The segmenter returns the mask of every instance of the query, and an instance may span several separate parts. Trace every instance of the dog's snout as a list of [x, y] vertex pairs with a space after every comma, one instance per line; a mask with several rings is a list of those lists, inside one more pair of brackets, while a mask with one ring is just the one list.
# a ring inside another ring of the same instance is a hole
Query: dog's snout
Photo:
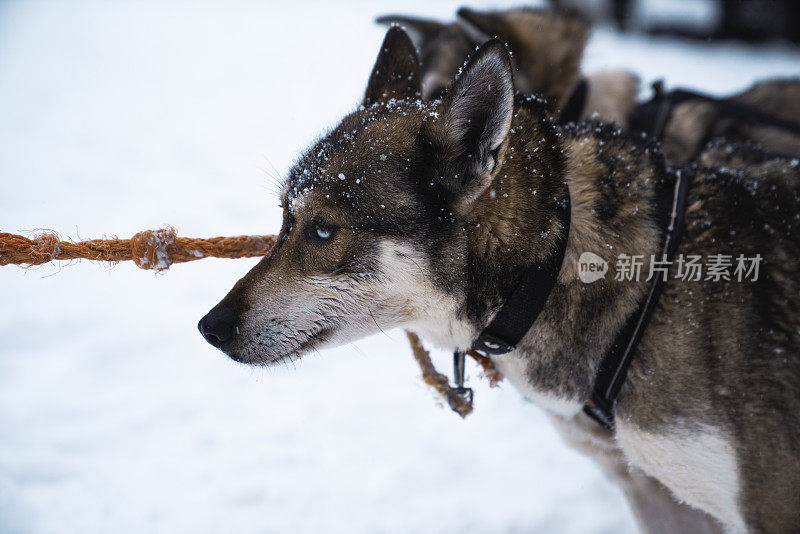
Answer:
[[198, 322], [198, 329], [206, 340], [215, 347], [220, 348], [226, 343], [232, 339], [237, 326], [238, 316], [233, 309], [226, 307], [215, 307]]

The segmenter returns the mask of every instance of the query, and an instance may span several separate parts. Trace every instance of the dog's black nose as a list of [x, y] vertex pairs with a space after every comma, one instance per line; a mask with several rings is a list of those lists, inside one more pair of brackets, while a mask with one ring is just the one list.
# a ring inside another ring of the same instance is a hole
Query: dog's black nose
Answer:
[[238, 316], [231, 308], [225, 307], [215, 307], [205, 316], [198, 322], [198, 329], [206, 340], [215, 347], [219, 348], [232, 338], [238, 321]]

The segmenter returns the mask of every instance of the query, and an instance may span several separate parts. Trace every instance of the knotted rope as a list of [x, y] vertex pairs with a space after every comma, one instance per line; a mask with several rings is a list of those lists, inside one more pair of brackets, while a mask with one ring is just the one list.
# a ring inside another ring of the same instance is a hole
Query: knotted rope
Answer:
[[139, 232], [130, 239], [96, 239], [74, 243], [60, 240], [55, 233], [43, 233], [32, 239], [9, 233], [0, 233], [0, 266], [12, 264], [30, 266], [43, 264], [55, 260], [85, 259], [112, 262], [131, 260], [140, 268], [160, 271], [168, 269], [173, 263], [181, 263], [209, 257], [232, 258], [264, 256], [275, 244], [276, 236], [253, 236], [215, 237], [207, 239], [178, 237], [174, 228], [168, 227], [162, 229]]
[[[234, 258], [265, 256], [276, 244], [276, 235], [257, 236], [216, 237], [207, 239], [178, 237], [174, 228], [168, 227], [162, 229], [139, 232], [130, 239], [97, 239], [78, 242], [62, 241], [55, 233], [47, 232], [30, 239], [23, 236], [0, 232], [0, 266], [12, 264], [27, 266], [40, 265], [55, 260], [87, 259], [114, 263], [131, 259], [139, 268], [160, 271], [167, 270], [174, 263], [181, 263], [209, 257]], [[424, 382], [436, 390], [462, 418], [472, 412], [474, 405], [470, 402], [450, 395], [451, 389], [448, 377], [436, 370], [427, 351], [416, 334], [406, 331], [415, 359], [420, 367]], [[493, 388], [503, 377], [495, 370], [489, 359], [473, 351], [467, 351], [483, 368], [485, 376]]]

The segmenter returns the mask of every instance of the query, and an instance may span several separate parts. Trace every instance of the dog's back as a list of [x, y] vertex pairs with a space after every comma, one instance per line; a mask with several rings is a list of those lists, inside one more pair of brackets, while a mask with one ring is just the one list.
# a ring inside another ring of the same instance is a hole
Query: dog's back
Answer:
[[[800, 136], [797, 132], [800, 127], [800, 78], [767, 80], [759, 82], [743, 92], [724, 99], [721, 103], [701, 98], [691, 99], [674, 106], [664, 131], [662, 148], [669, 163], [675, 165], [685, 164], [695, 159], [707, 143], [715, 139], [724, 139], [730, 142], [755, 144], [774, 154], [800, 157]], [[646, 103], [636, 108], [632, 113], [631, 122], [635, 127], [647, 130], [654, 111], [653, 103]], [[730, 101], [735, 107], [740, 105], [753, 110], [752, 118], [745, 112], [731, 113], [724, 101]], [[792, 125], [792, 131], [772, 121], [766, 122], [754, 115], [762, 114]]]
[[[790, 79], [775, 79], [758, 82], [749, 89], [734, 98], [735, 101], [754, 107], [760, 111], [783, 120], [800, 127], [800, 77]], [[733, 141], [751, 141], [774, 153], [800, 157], [800, 134], [778, 127], [762, 124], [744, 124], [731, 121], [730, 125], [723, 123], [718, 126], [718, 137], [724, 137]]]

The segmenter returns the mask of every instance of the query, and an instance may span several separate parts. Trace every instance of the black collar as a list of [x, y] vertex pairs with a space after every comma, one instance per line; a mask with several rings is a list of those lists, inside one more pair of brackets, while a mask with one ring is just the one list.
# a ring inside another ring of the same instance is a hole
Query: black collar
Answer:
[[[562, 228], [553, 253], [544, 261], [531, 264], [525, 269], [520, 282], [495, 316], [474, 341], [472, 349], [487, 355], [501, 355], [513, 351], [532, 326], [542, 311], [556, 283], [563, 264], [569, 236], [571, 211], [569, 191], [565, 183], [565, 193], [556, 202], [556, 216]], [[615, 430], [614, 408], [617, 396], [626, 378], [631, 361], [663, 288], [663, 278], [656, 275], [649, 290], [645, 295], [636, 313], [632, 314], [619, 332], [600, 364], [592, 390], [582, 409], [587, 415], [609, 430]], [[666, 226], [661, 251], [662, 259], [671, 260], [679, 241], [685, 217], [685, 206], [689, 177], [678, 170], [668, 174], [669, 182], [657, 192], [657, 207]], [[680, 92], [664, 93], [661, 84], [654, 84], [656, 95], [651, 102], [650, 120], [646, 130], [652, 138], [660, 141], [673, 107], [677, 103], [692, 99], [713, 99], [696, 93]], [[464, 386], [464, 351], [454, 353], [454, 370], [456, 387], [451, 390], [450, 407], [456, 406], [456, 399], [472, 403], [473, 391]], [[564, 118], [571, 119], [582, 110], [586, 97], [586, 85], [584, 81], [573, 96], [570, 111]], [[724, 109], [741, 111], [734, 106]]]
[[[555, 244], [555, 249], [549, 257], [540, 262], [535, 262], [527, 266], [520, 281], [496, 315], [473, 342], [472, 349], [485, 355], [500, 355], [513, 351], [531, 327], [543, 309], [557, 281], [563, 262], [569, 237], [571, 210], [569, 191], [565, 182], [563, 195], [555, 200], [555, 213], [561, 229]], [[454, 356], [454, 375], [455, 387], [450, 390], [448, 401], [453, 410], [460, 413], [457, 407], [467, 403], [472, 404], [473, 392], [471, 388], [464, 387], [465, 363], [465, 351], [455, 351]]]
[[556, 283], [563, 263], [569, 236], [571, 211], [569, 191], [565, 183], [563, 196], [556, 200], [556, 217], [561, 227], [560, 234], [555, 243], [555, 249], [549, 257], [542, 261], [530, 264], [525, 270], [519, 283], [493, 319], [484, 329], [473, 343], [472, 349], [488, 354], [497, 355], [512, 352], [531, 327], [545, 306], [548, 298]]

